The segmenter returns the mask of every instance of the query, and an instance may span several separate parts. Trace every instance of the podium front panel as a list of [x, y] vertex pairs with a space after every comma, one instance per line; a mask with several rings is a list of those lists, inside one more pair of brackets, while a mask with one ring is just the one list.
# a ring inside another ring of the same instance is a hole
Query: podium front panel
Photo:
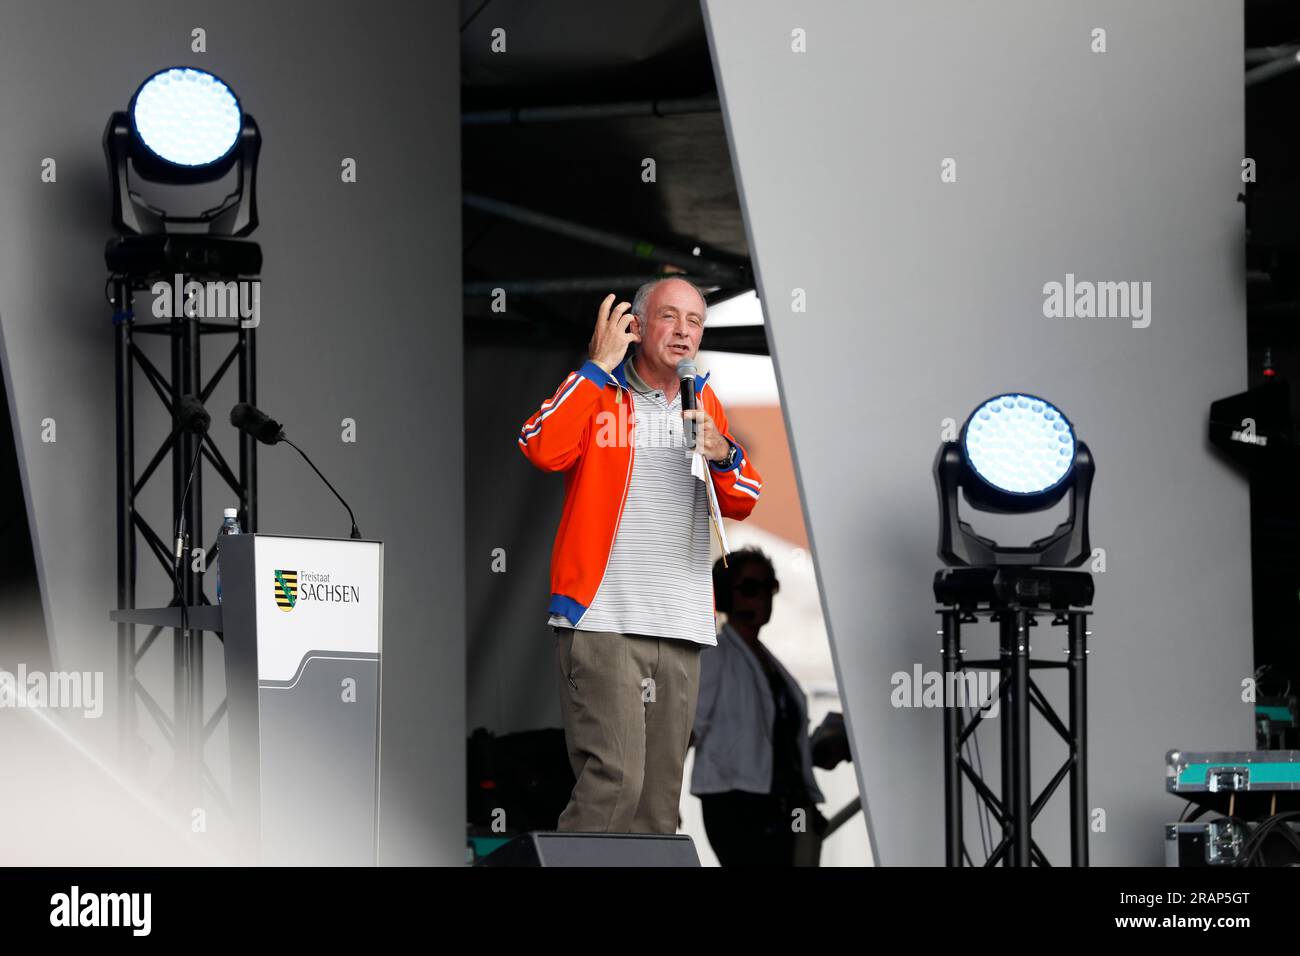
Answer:
[[222, 539], [221, 550], [232, 762], [241, 807], [261, 862], [274, 865], [374, 864], [377, 834], [383, 547], [381, 542], [258, 535]]

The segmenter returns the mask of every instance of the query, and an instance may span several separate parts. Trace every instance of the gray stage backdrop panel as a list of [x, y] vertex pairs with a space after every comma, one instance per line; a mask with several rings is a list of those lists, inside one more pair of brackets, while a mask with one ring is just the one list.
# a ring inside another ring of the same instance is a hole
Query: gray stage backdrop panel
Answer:
[[[259, 404], [280, 420], [354, 506], [363, 534], [386, 541], [381, 860], [392, 863], [461, 863], [464, 858], [464, 650], [462, 346], [460, 282], [458, 35], [455, 4], [274, 2], [89, 4], [63, 0], [41, 3], [0, 2], [0, 120], [0, 324], [3, 352], [56, 667], [114, 673], [114, 510], [113, 346], [102, 249], [110, 234], [108, 181], [101, 141], [106, 122], [151, 71], [179, 63], [203, 66], [228, 79], [263, 132], [258, 198], [265, 263], [259, 350]], [[336, 501], [291, 449], [260, 449], [261, 531], [345, 536], [349, 522]], [[215, 433], [233, 456], [233, 383], [210, 401]], [[141, 380], [142, 462], [167, 425]], [[214, 476], [204, 484], [205, 539], [212, 535], [230, 498]], [[142, 547], [140, 605], [168, 600], [168, 588]], [[164, 536], [170, 522], [170, 484], [166, 469], [145, 503]], [[102, 719], [77, 726], [102, 750], [115, 749], [113, 701]], [[149, 652], [170, 706], [168, 640]], [[221, 689], [220, 655], [208, 649], [208, 712]], [[357, 159], [357, 183], [344, 186], [339, 176], [344, 156]], [[191, 29], [207, 31], [207, 53], [190, 52]], [[57, 183], [40, 181], [43, 158], [57, 160]], [[41, 421], [57, 421], [57, 443], [41, 442]], [[356, 420], [356, 443], [341, 441], [343, 418]], [[205, 368], [215, 370], [218, 346], [208, 340]]]
[[[517, 444], [521, 426], [587, 356], [568, 349], [476, 346], [466, 349], [466, 399], [472, 424], [465, 437], [466, 468], [473, 473], [493, 476], [490, 481], [469, 481], [466, 488], [467, 732], [483, 727], [497, 735], [561, 727], [555, 635], [547, 622], [550, 591], [551, 553], [564, 502], [564, 473], [542, 473], [525, 458]], [[562, 764], [567, 759], [562, 745], [555, 756]]]
[[[1105, 811], [1104, 830], [1091, 836], [1094, 863], [1160, 864], [1163, 822], [1177, 818], [1181, 805], [1163, 792], [1163, 756], [1170, 747], [1247, 749], [1253, 742], [1251, 706], [1240, 699], [1240, 681], [1252, 675], [1247, 488], [1206, 444], [1208, 403], [1246, 385], [1240, 164], [1243, 150], [1242, 5], [1221, 0], [1079, 3], [1014, 0], [995, 4], [704, 0], [705, 12], [840, 679], [880, 863], [942, 864], [941, 712], [891, 706], [891, 675], [940, 665], [931, 584], [936, 567], [937, 507], [931, 469], [944, 418], [961, 421], [979, 401], [1008, 388], [1043, 393], [1071, 415], [1097, 461], [1092, 534], [1108, 563], [1099, 575], [1090, 662], [1091, 806]], [[1044, 318], [1044, 285], [1070, 273], [1082, 280], [1151, 282], [1151, 320]], [[1033, 727], [1036, 792], [1065, 756], [1040, 720]], [[1068, 862], [1064, 806], [1056, 806], [1035, 834], [1053, 862]], [[1061, 628], [1035, 631], [1036, 655], [1060, 659]], [[994, 640], [982, 631], [965, 642], [974, 654], [990, 654]], [[941, 162], [956, 159], [956, 183], [940, 182]], [[1096, 27], [1105, 28], [1108, 53], [1090, 52]], [[996, 758], [995, 729], [981, 735], [985, 758]], [[806, 53], [791, 52], [794, 29], [806, 30]], [[792, 311], [794, 289], [806, 290], [807, 312]], [[1057, 706], [1064, 697], [1051, 676], [1042, 680]]]

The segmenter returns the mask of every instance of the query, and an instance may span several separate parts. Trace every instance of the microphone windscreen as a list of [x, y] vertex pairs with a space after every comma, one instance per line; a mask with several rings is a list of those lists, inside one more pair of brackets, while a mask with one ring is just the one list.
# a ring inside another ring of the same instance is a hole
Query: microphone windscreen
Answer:
[[687, 358], [679, 361], [676, 367], [678, 377], [683, 379], [687, 378], [694, 379], [697, 375], [697, 371], [692, 359]]
[[183, 395], [178, 401], [174, 411], [174, 417], [179, 427], [184, 431], [199, 434], [204, 434], [208, 431], [211, 421], [211, 417], [199, 399], [192, 395]]
[[230, 417], [230, 421], [231, 425], [241, 430], [245, 430], [246, 426], [250, 425], [253, 418], [257, 413], [256, 409], [250, 404], [241, 402], [236, 404], [231, 410]]
[[247, 403], [238, 403], [232, 409], [230, 418], [231, 424], [243, 432], [266, 444], [274, 444], [281, 440], [283, 430], [280, 424], [255, 407]]

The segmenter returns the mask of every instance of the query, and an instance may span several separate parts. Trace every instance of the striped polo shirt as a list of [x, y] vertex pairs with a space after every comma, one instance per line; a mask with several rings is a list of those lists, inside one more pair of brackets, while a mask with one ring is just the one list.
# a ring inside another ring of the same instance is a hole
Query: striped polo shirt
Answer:
[[662, 390], [647, 385], [636, 370], [634, 360], [625, 365], [637, 422], [633, 431], [634, 457], [626, 500], [604, 575], [590, 606], [577, 623], [555, 613], [548, 620], [552, 626], [650, 636], [681, 639], [711, 646], [717, 645], [714, 614], [707, 487], [691, 471], [692, 452], [684, 446], [680, 394], [669, 404]]

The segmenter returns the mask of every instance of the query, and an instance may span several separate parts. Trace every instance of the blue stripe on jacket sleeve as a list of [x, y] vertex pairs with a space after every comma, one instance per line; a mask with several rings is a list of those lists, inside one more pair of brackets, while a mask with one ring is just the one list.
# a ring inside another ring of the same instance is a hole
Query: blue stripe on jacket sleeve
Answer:
[[607, 385], [612, 384], [616, 384], [616, 379], [593, 361], [588, 359], [579, 369], [579, 374], [592, 382], [602, 388]]
[[720, 465], [710, 460], [708, 465], [715, 473], [722, 474], [738, 470], [741, 466], [741, 461], [744, 456], [743, 449], [735, 442], [727, 438], [728, 443], [734, 448], [740, 451], [735, 457], [734, 463], [730, 465]]
[[549, 613], [559, 614], [569, 620], [571, 624], [576, 625], [585, 614], [587, 607], [568, 596], [559, 594], [552, 594], [548, 608]]

